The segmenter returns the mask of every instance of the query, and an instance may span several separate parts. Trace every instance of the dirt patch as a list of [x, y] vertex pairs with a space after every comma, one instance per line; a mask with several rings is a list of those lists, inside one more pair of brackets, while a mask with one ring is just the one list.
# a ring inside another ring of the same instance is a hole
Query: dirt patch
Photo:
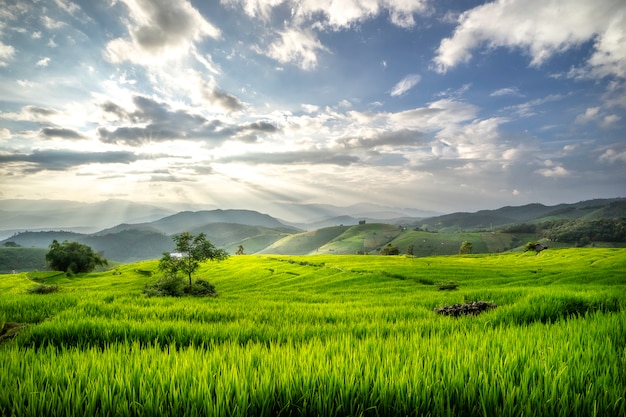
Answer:
[[439, 308], [435, 308], [434, 311], [439, 314], [457, 317], [464, 315], [477, 315], [483, 312], [497, 307], [496, 303], [491, 303], [483, 301], [475, 301], [475, 302], [460, 304], [456, 304]]

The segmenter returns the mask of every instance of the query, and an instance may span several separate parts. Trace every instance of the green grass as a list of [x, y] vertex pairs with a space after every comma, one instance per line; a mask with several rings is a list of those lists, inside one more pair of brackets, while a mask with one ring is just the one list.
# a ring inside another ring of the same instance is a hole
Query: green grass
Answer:
[[[373, 416], [424, 415], [573, 416], [626, 415], [626, 249], [551, 249], [540, 254], [522, 253], [415, 258], [403, 256], [311, 256], [249, 255], [233, 257], [224, 262], [204, 264], [196, 276], [216, 285], [218, 298], [145, 298], [141, 290], [160, 277], [155, 260], [69, 278], [62, 274], [0, 275], [0, 322], [26, 324], [16, 336], [0, 345], [0, 415], [201, 415], [264, 416], [287, 415]], [[475, 317], [450, 318], [435, 314], [434, 307], [479, 300], [497, 303], [498, 307]], [[30, 288], [41, 285], [57, 285], [61, 291], [51, 294], [27, 294]], [[439, 291], [435, 283], [453, 281], [459, 285], [455, 291]]]

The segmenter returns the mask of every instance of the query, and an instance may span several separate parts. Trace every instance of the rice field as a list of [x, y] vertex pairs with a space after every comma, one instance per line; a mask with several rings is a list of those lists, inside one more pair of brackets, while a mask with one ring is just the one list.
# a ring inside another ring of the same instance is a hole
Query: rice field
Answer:
[[[626, 249], [551, 249], [540, 254], [520, 253], [422, 258], [367, 256], [234, 256], [221, 263], [206, 263], [196, 275], [216, 285], [218, 298], [147, 298], [141, 293], [145, 285], [158, 280], [157, 261], [120, 266], [116, 269], [69, 278], [51, 273], [0, 275], [0, 322], [24, 325], [13, 338], [0, 338], [0, 416], [147, 416], [151, 415], [242, 416], [615, 416], [626, 414]], [[453, 318], [433, 313], [435, 307], [478, 300], [496, 303], [499, 307], [477, 316]], [[29, 294], [28, 289], [41, 283], [60, 286], [59, 293]], [[440, 291], [437, 282], [458, 282], [456, 291]]]

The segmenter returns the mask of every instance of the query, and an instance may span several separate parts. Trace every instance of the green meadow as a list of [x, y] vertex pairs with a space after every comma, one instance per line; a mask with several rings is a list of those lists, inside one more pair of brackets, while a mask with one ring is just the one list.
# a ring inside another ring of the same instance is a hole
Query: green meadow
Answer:
[[[118, 266], [110, 270], [70, 277], [53, 271], [0, 275], [0, 415], [5, 416], [571, 416], [626, 416], [626, 249], [588, 248], [582, 249], [550, 249], [545, 252], [426, 257], [349, 255], [245, 255], [203, 264], [195, 276], [212, 282], [218, 291], [217, 298], [148, 298], [141, 291], [158, 279], [157, 260]], [[476, 316], [450, 317], [437, 314], [434, 308], [480, 300], [495, 303], [498, 307]], [[40, 295], [31, 291], [40, 285], [57, 286], [59, 291]], [[458, 284], [455, 290], [440, 290], [442, 281]]]

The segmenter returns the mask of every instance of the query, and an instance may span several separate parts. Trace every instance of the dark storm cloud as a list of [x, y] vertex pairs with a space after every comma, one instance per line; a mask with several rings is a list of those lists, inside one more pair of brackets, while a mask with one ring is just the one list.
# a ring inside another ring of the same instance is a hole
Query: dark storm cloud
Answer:
[[47, 137], [52, 138], [52, 137], [71, 140], [79, 140], [86, 139], [86, 137], [76, 131], [71, 129], [61, 128], [45, 128], [41, 130], [41, 134]]
[[117, 152], [80, 152], [68, 150], [35, 150], [29, 154], [8, 154], [0, 155], [0, 163], [28, 163], [30, 166], [24, 170], [27, 172], [54, 171], [62, 171], [77, 166], [86, 165], [95, 163], [110, 164], [120, 163], [127, 164], [134, 162], [140, 159], [135, 153], [121, 151]]

